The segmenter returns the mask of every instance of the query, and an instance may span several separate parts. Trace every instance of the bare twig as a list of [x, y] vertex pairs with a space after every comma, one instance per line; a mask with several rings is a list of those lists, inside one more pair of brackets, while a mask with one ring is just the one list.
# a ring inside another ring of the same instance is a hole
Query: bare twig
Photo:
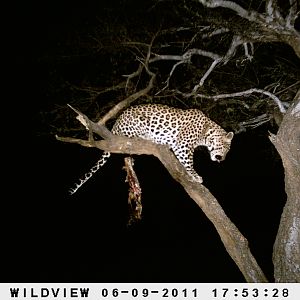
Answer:
[[149, 82], [147, 87], [131, 95], [116, 105], [98, 121], [98, 124], [104, 124], [110, 119], [117, 115], [120, 111], [128, 106], [133, 102], [142, 96], [146, 95], [149, 91], [153, 88], [155, 79], [155, 73], [151, 78]]
[[102, 94], [112, 91], [120, 89], [122, 89], [126, 86], [126, 82], [124, 81], [121, 82], [115, 85], [105, 88], [99, 88], [90, 86], [80, 87], [75, 85], [71, 85], [70, 83], [71, 88], [76, 90], [85, 92], [90, 94], [92, 99], [93, 99]]
[[239, 5], [231, 1], [215, 0], [199, 0], [199, 2], [208, 7], [211, 8], [221, 7], [230, 9], [234, 11], [240, 16], [247, 19], [252, 20], [253, 20], [253, 16], [246, 10]]
[[253, 51], [254, 53], [253, 43], [249, 43], [250, 44], [251, 54], [249, 54], [248, 43], [244, 43], [243, 43], [245, 54], [247, 60], [251, 61], [253, 58]]
[[159, 91], [155, 94], [157, 95], [162, 91], [168, 88], [169, 87], [169, 83], [170, 79], [174, 72], [178, 65], [179, 66], [181, 64], [186, 63], [184, 62], [186, 61], [182, 60], [178, 62], [174, 65], [173, 66], [166, 81], [165, 80], [166, 85]]
[[195, 94], [194, 92], [190, 93], [184, 93], [177, 91], [176, 92], [188, 98], [189, 97], [195, 97], [207, 99], [211, 99], [215, 100], [233, 97], [239, 97], [248, 95], [254, 93], [258, 93], [263, 94], [267, 96], [273, 100], [277, 105], [278, 106], [281, 113], [285, 113], [287, 111], [286, 110], [283, 104], [278, 97], [271, 93], [271, 92], [261, 89], [253, 88], [248, 90], [240, 92], [230, 93], [226, 94], [222, 94], [210, 96], [202, 94]]
[[240, 127], [245, 128], [245, 127], [256, 128], [260, 126], [265, 123], [269, 122], [271, 118], [271, 116], [265, 113], [259, 116], [253, 118], [246, 121], [241, 122], [239, 123]]
[[284, 20], [278, 8], [276, 1], [271, 0], [267, 0], [266, 3], [265, 8], [266, 6], [266, 13], [267, 15], [266, 20], [270, 22], [274, 21], [275, 20], [280, 23], [284, 24]]
[[129, 85], [130, 81], [131, 80], [136, 77], [140, 75], [142, 71], [143, 67], [144, 66], [140, 63], [137, 70], [132, 73], [128, 75], [122, 75], [122, 76], [127, 78], [126, 83], [125, 89], [127, 90]]
[[238, 35], [234, 35], [229, 48], [227, 51], [227, 52], [222, 59], [224, 64], [225, 64], [234, 56], [236, 52], [236, 48], [244, 43], [243, 39]]
[[210, 32], [206, 34], [202, 34], [201, 37], [202, 39], [209, 38], [210, 38], [217, 35], [229, 32], [229, 29], [227, 28], [222, 27], [217, 29], [216, 29], [211, 32]]
[[288, 13], [286, 17], [286, 23], [287, 27], [294, 29], [294, 24], [297, 17], [297, 1], [295, 0], [289, 0], [290, 6], [289, 12]]
[[202, 77], [198, 85], [197, 85], [193, 88], [193, 92], [197, 92], [198, 89], [202, 86], [203, 86], [204, 82], [216, 66], [220, 61], [221, 60], [214, 60], [211, 65], [210, 67]]

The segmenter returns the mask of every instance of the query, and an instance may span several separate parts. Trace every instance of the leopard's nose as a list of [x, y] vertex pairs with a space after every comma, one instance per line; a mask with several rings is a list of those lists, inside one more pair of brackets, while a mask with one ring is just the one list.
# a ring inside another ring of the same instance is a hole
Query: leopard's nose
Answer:
[[216, 155], [215, 157], [218, 162], [222, 161], [223, 159], [221, 155]]

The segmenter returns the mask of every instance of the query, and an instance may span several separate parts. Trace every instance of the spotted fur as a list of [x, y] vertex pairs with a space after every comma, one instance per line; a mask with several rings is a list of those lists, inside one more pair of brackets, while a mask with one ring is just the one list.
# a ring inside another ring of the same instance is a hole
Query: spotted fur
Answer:
[[[194, 181], [202, 183], [202, 179], [196, 172], [193, 167], [193, 154], [196, 147], [201, 146], [205, 146], [209, 149], [211, 160], [219, 162], [224, 160], [230, 148], [233, 132], [227, 132], [197, 109], [189, 109], [185, 110], [158, 104], [148, 104], [133, 106], [123, 112], [116, 121], [112, 129], [112, 133], [129, 137], [137, 137], [152, 141], [154, 143], [167, 145], [171, 148], [178, 159], [190, 175]], [[104, 152], [102, 156], [95, 165], [74, 188], [69, 191], [73, 194], [96, 172], [105, 164], [110, 155], [110, 152]]]

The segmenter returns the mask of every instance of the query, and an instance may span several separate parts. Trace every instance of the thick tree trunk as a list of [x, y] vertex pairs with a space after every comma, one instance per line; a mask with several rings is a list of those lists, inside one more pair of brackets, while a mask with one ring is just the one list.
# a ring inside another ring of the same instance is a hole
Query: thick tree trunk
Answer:
[[277, 135], [271, 135], [270, 139], [281, 156], [285, 172], [285, 188], [287, 196], [287, 201], [282, 214], [280, 224], [273, 251], [274, 275], [276, 282], [300, 282], [300, 89], [294, 100], [293, 104], [289, 109], [283, 119]]

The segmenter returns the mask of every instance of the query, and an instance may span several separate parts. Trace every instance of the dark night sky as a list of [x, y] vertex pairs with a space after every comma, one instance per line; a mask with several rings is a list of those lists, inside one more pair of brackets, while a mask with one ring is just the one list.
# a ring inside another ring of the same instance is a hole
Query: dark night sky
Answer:
[[[19, 7], [14, 24], [19, 33], [18, 42], [22, 46], [16, 55], [19, 77], [24, 75], [24, 81], [19, 85], [12, 106], [17, 108], [16, 117], [20, 116], [26, 130], [17, 131], [18, 147], [14, 147], [19, 159], [13, 161], [8, 174], [13, 184], [6, 187], [9, 191], [7, 198], [9, 216], [7, 240], [4, 247], [7, 253], [7, 267], [2, 281], [11, 282], [244, 282], [243, 277], [225, 250], [214, 228], [202, 212], [155, 158], [146, 156], [136, 157], [136, 168], [143, 190], [143, 220], [136, 225], [127, 228], [127, 187], [124, 182], [123, 155], [113, 155], [109, 163], [74, 196], [68, 196], [67, 191], [99, 157], [100, 151], [58, 142], [53, 136], [42, 136], [38, 134], [39, 114], [48, 99], [44, 93], [45, 80], [42, 74], [50, 70], [42, 70], [37, 58], [47, 55], [67, 33], [81, 26], [89, 26], [95, 9], [101, 9], [101, 5], [77, 6], [69, 1], [58, 4], [36, 0], [31, 6], [24, 3]], [[268, 277], [272, 280], [272, 248], [285, 199], [282, 164], [268, 138], [268, 125], [258, 129], [237, 135], [232, 143], [232, 149], [225, 162], [218, 164], [211, 162], [206, 151], [197, 151], [195, 162], [198, 171], [204, 179], [204, 183], [217, 198], [228, 215], [248, 240], [253, 254]], [[112, 1], [105, 1], [106, 5], [112, 5]]]

